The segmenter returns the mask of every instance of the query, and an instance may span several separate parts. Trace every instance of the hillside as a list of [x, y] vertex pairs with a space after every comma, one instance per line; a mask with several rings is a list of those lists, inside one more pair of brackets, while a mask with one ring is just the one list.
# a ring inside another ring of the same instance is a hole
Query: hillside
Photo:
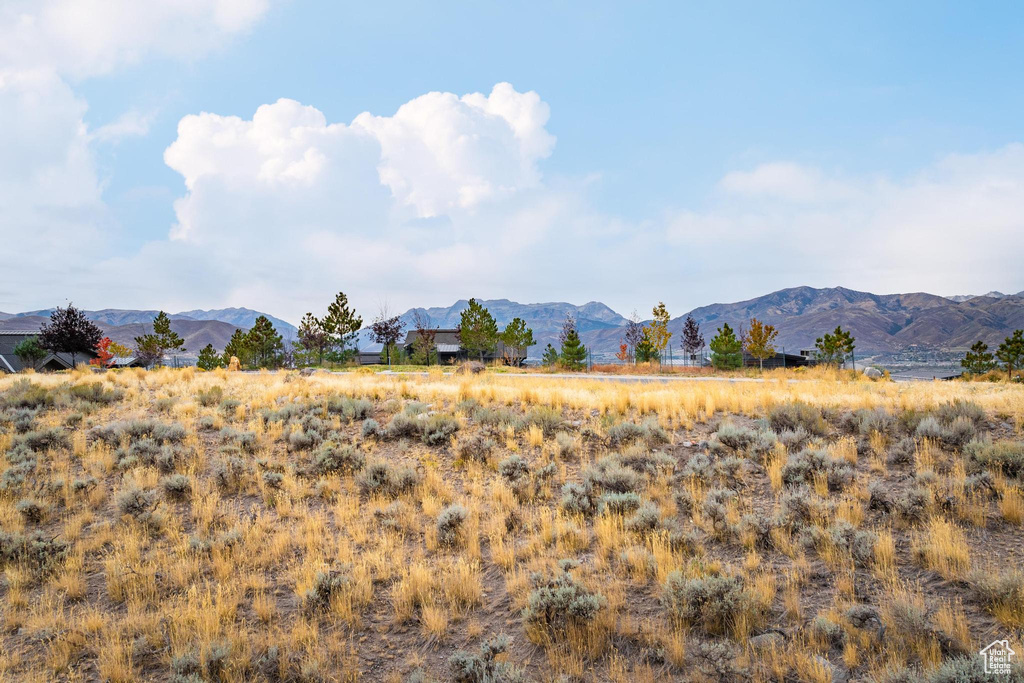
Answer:
[[[530, 357], [539, 357], [547, 343], [557, 344], [560, 330], [567, 314], [571, 314], [576, 318], [578, 327], [582, 334], [595, 334], [602, 331], [617, 331], [627, 322], [625, 318], [601, 302], [590, 302], [579, 306], [564, 302], [556, 302], [523, 304], [504, 299], [479, 301], [495, 317], [500, 329], [516, 317], [522, 318], [533, 331], [537, 346], [530, 348]], [[417, 312], [428, 318], [432, 326], [440, 328], [456, 328], [459, 324], [461, 312], [468, 308], [468, 300], [460, 300], [448, 307], [414, 308], [401, 315], [401, 319], [405, 322], [407, 331], [413, 329], [413, 319]], [[359, 348], [364, 349], [380, 348], [374, 345], [367, 330], [362, 330], [359, 339]]]
[[[690, 312], [701, 326], [706, 341], [710, 341], [716, 329], [726, 322], [736, 329], [746, 326], [752, 316], [779, 328], [778, 346], [792, 352], [812, 346], [816, 338], [840, 325], [853, 331], [859, 353], [893, 353], [915, 346], [940, 350], [963, 349], [981, 338], [991, 346], [996, 345], [1015, 329], [1024, 328], [1024, 297], [1017, 295], [985, 295], [958, 302], [948, 298], [922, 292], [881, 295], [839, 287], [829, 288], [796, 287], [781, 290], [740, 302], [711, 304], [697, 308]], [[506, 300], [483, 301], [501, 326], [517, 315], [533, 328], [538, 345], [531, 349], [530, 357], [539, 357], [546, 343], [557, 344], [558, 333], [567, 311], [576, 314], [583, 342], [598, 355], [608, 357], [616, 352], [624, 333], [625, 318], [603, 304], [593, 302], [580, 306], [564, 303], [520, 304]], [[455, 327], [468, 302], [459, 301], [447, 308], [412, 309], [401, 317], [411, 326], [412, 315], [418, 310], [429, 315], [435, 326]], [[677, 352], [685, 312], [670, 322], [674, 348]]]
[[[285, 339], [292, 339], [296, 337], [297, 329], [294, 325], [274, 316], [247, 308], [228, 308], [208, 310], [199, 309], [177, 313], [168, 314], [172, 320], [189, 321], [218, 321], [245, 329], [249, 329], [260, 315], [266, 316]], [[159, 311], [155, 310], [120, 309], [83, 310], [88, 319], [111, 326], [122, 326], [136, 324], [150, 324]], [[52, 308], [13, 314], [0, 313], [0, 320], [13, 320], [40, 317], [45, 319], [53, 312]]]
[[[206, 321], [171, 318], [171, 329], [183, 338], [187, 354], [195, 354], [207, 344], [212, 344], [218, 351], [223, 349], [237, 327], [221, 321]], [[116, 342], [134, 348], [134, 338], [152, 332], [151, 322], [113, 325], [100, 321], [96, 322], [104, 334]], [[27, 315], [0, 320], [0, 329], [15, 330], [37, 330], [50, 318], [41, 316]]]
[[[959, 303], [943, 297], [925, 293], [878, 295], [839, 287], [822, 289], [800, 287], [781, 290], [749, 300], [726, 304], [715, 304], [694, 309], [691, 313], [701, 326], [707, 341], [725, 321], [738, 330], [753, 316], [780, 329], [778, 344], [791, 352], [811, 346], [817, 337], [839, 325], [852, 330], [860, 353], [893, 352], [915, 345], [940, 349], [964, 348], [980, 338], [991, 345], [997, 344], [1015, 329], [1024, 327], [1024, 297], [1014, 295], [998, 298], [986, 296], [973, 298]], [[618, 342], [606, 333], [592, 339], [596, 349], [614, 349]], [[677, 336], [686, 314], [672, 320], [670, 328]]]

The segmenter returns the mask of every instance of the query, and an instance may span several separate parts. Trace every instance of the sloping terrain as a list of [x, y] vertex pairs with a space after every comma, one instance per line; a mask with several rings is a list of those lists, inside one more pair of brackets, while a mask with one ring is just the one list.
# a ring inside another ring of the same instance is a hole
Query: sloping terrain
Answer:
[[[197, 354], [206, 344], [211, 344], [220, 352], [238, 327], [221, 321], [205, 321], [171, 318], [171, 329], [184, 339], [186, 352], [190, 354]], [[114, 341], [129, 347], [135, 347], [134, 338], [152, 332], [151, 322], [116, 325], [97, 322], [103, 333]], [[13, 330], [38, 330], [50, 318], [38, 316], [19, 316], [0, 321], [0, 329]]]

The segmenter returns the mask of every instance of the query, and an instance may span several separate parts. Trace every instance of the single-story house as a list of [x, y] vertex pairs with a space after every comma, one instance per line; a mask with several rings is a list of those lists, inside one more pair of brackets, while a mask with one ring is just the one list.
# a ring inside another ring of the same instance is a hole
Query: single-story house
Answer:
[[[795, 367], [806, 366], [814, 363], [814, 359], [808, 355], [800, 354], [790, 354], [781, 352], [777, 352], [774, 356], [764, 359], [763, 364], [763, 368], [772, 368]], [[745, 367], [761, 367], [761, 361], [744, 351], [743, 356], [743, 362]]]
[[[38, 330], [0, 330], [0, 373], [16, 373], [26, 368], [26, 364], [14, 354], [14, 348], [24, 340], [38, 335]], [[74, 365], [71, 354], [63, 353], [50, 353], [35, 365], [36, 371], [52, 371], [73, 369]], [[98, 356], [94, 352], [76, 353], [75, 362], [86, 362]]]
[[[434, 338], [434, 345], [437, 355], [437, 364], [450, 364], [468, 360], [479, 360], [479, 354], [470, 354], [462, 347], [458, 329], [437, 329]], [[507, 347], [499, 340], [494, 351], [483, 355], [484, 362], [490, 362], [501, 359], [508, 359], [521, 362], [526, 358], [526, 348], [519, 351]], [[382, 344], [373, 344], [360, 349], [358, 359], [360, 365], [369, 365], [381, 363]], [[415, 349], [414, 345], [419, 336], [417, 331], [413, 330], [408, 332], [404, 341], [398, 344], [406, 354], [411, 357]]]
[[[469, 354], [462, 345], [458, 329], [436, 329], [434, 341], [439, 364], [447, 364], [467, 360], [480, 360], [479, 354]], [[484, 362], [489, 362], [497, 360], [510, 360], [515, 364], [525, 360], [527, 348], [519, 350], [507, 347], [499, 340], [494, 350], [483, 355]], [[414, 346], [420, 335], [417, 331], [413, 330], [407, 333], [405, 341], [402, 345], [406, 352], [411, 356], [414, 351]]]

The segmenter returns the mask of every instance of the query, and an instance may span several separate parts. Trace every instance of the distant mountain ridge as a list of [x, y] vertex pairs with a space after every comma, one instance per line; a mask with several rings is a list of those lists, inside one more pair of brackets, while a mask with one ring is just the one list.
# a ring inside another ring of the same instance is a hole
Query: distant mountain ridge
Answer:
[[[245, 329], [251, 328], [260, 315], [266, 316], [285, 339], [296, 339], [298, 329], [290, 323], [274, 316], [247, 308], [226, 308], [209, 310], [198, 309], [174, 314], [168, 313], [171, 320], [206, 321], [217, 321]], [[111, 326], [120, 326], [138, 324], [151, 324], [159, 310], [113, 309], [83, 310], [88, 319]], [[0, 321], [7, 321], [30, 317], [48, 318], [54, 309], [50, 308], [14, 314], [0, 313]], [[13, 329], [9, 324], [8, 329]]]
[[[812, 347], [816, 338], [840, 325], [854, 333], [859, 354], [900, 352], [908, 349], [961, 350], [980, 339], [993, 348], [1016, 329], [1024, 329], [1024, 292], [1008, 295], [996, 292], [970, 297], [944, 297], [921, 292], [881, 295], [839, 287], [815, 288], [805, 286], [784, 289], [743, 301], [702, 306], [691, 311], [708, 343], [724, 322], [738, 330], [747, 326], [752, 316], [780, 329], [776, 345], [790, 353]], [[538, 358], [548, 342], [555, 346], [566, 314], [574, 316], [583, 341], [598, 357], [609, 358], [616, 352], [624, 336], [627, 319], [603, 303], [592, 301], [582, 305], [560, 302], [522, 304], [506, 299], [481, 300], [502, 328], [517, 316], [533, 329], [537, 344], [530, 349], [530, 358]], [[209, 342], [220, 351], [236, 328], [249, 328], [261, 313], [245, 307], [211, 310], [193, 310], [171, 315], [173, 329], [186, 339], [186, 347], [194, 354]], [[148, 331], [157, 311], [105, 309], [85, 312], [114, 340], [127, 344]], [[461, 312], [468, 307], [468, 300], [460, 300], [447, 307], [412, 308], [400, 316], [410, 331], [416, 312], [428, 318], [433, 327], [457, 328]], [[0, 329], [37, 329], [47, 318], [52, 309], [15, 314], [0, 312]], [[670, 321], [673, 355], [678, 355], [684, 313]], [[296, 327], [278, 318], [267, 316], [286, 339], [296, 338]], [[357, 344], [361, 350], [375, 350], [368, 328], [359, 332]]]
[[[981, 296], [958, 302], [945, 297], [924, 293], [878, 295], [839, 287], [827, 288], [797, 287], [785, 289], [744, 301], [699, 307], [690, 312], [699, 324], [708, 343], [722, 324], [726, 323], [738, 330], [747, 326], [752, 316], [779, 329], [776, 346], [793, 352], [812, 347], [815, 339], [839, 325], [853, 331], [859, 353], [897, 352], [914, 346], [939, 350], [963, 349], [980, 339], [994, 347], [1014, 330], [1024, 327], [1024, 295], [1005, 295], [1000, 298]], [[615, 333], [605, 331], [583, 339], [597, 350], [606, 351], [617, 348], [619, 341]], [[669, 326], [677, 352], [682, 325], [687, 313], [672, 320]]]
[[[523, 304], [504, 299], [478, 300], [480, 304], [488, 309], [501, 329], [516, 317], [523, 319], [532, 330], [537, 344], [529, 350], [529, 357], [539, 357], [548, 343], [558, 346], [558, 337], [567, 314], [572, 314], [577, 322], [577, 329], [584, 335], [603, 331], [618, 330], [627, 323], [626, 319], [603, 303], [593, 301], [582, 305], [575, 305], [564, 302], [555, 302]], [[399, 316], [405, 324], [405, 332], [414, 329], [414, 319], [417, 312], [426, 317], [432, 327], [444, 329], [458, 328], [462, 311], [468, 308], [468, 300], [459, 300], [447, 307], [413, 308]], [[364, 329], [359, 336], [358, 345], [361, 350], [375, 350], [380, 348], [380, 344], [374, 344], [368, 330]]]

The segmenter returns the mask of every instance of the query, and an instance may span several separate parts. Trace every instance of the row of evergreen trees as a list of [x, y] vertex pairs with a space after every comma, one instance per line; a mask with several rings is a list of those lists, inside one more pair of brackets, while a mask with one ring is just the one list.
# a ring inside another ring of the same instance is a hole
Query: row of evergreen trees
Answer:
[[1024, 330], [1017, 329], [998, 346], [995, 354], [990, 353], [988, 345], [980, 340], [974, 344], [961, 361], [961, 365], [968, 374], [981, 375], [997, 369], [1001, 363], [1007, 372], [1008, 378], [1012, 379], [1014, 370], [1024, 368]]

